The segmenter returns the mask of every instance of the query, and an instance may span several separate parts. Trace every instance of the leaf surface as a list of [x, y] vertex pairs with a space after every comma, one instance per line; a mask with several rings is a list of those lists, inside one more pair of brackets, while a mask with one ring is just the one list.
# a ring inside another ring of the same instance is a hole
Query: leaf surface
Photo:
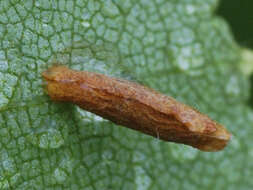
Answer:
[[[250, 92], [247, 78], [239, 71], [240, 49], [234, 41], [227, 24], [213, 13], [218, 4], [218, 0], [138, 0], [120, 0], [108, 1], [82, 0], [72, 1], [56, 0], [52, 1], [46, 0], [35, 1], [1, 0], [0, 5], [0, 110], [0, 189], [72, 189], [98, 190], [119, 189], [125, 190], [186, 189], [252, 189], [253, 185], [252, 177], [253, 163], [252, 135], [253, 113], [247, 102]], [[163, 142], [131, 130], [117, 126], [99, 117], [71, 105], [52, 102], [47, 98], [41, 73], [56, 62], [81, 70], [92, 70], [110, 75], [123, 77], [139, 81], [198, 109], [224, 125], [234, 134], [231, 142], [224, 151], [216, 153], [204, 153], [187, 146]]]

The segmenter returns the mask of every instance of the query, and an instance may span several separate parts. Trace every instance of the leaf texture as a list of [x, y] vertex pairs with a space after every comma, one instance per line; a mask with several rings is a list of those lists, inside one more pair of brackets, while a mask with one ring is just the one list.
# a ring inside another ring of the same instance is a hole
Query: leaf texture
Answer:
[[[247, 102], [249, 95], [248, 81], [238, 69], [240, 58], [240, 49], [234, 41], [227, 25], [222, 19], [214, 15], [214, 11], [218, 4], [218, 0], [106, 0], [78, 0], [74, 1], [60, 0], [23, 0], [0, 0], [0, 7], [0, 119], [0, 189], [46, 189], [97, 190], [120, 189], [124, 190], [189, 189], [253, 189], [252, 140], [253, 113]], [[74, 69], [95, 71], [139, 81], [198, 109], [224, 125], [234, 134], [231, 142], [224, 151], [217, 153], [204, 153], [192, 148], [171, 143], [166, 143], [131, 130], [119, 127], [95, 115], [68, 104], [54, 103], [47, 98], [41, 73], [55, 63], [66, 65]]]

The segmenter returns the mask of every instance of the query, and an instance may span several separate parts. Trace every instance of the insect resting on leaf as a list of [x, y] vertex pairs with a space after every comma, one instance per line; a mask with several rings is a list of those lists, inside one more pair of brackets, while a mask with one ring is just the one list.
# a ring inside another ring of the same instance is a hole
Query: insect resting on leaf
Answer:
[[223, 149], [227, 144], [230, 139], [231, 134], [220, 124], [212, 120], [207, 116], [188, 106], [179, 102], [173, 98], [162, 94], [145, 86], [126, 80], [116, 78], [93, 72], [72, 70], [64, 66], [54, 66], [41, 74], [47, 82], [47, 91], [52, 100], [56, 101], [71, 102], [86, 110], [96, 114], [113, 122], [155, 137], [159, 136], [160, 140], [186, 144], [204, 151], [218, 151]]

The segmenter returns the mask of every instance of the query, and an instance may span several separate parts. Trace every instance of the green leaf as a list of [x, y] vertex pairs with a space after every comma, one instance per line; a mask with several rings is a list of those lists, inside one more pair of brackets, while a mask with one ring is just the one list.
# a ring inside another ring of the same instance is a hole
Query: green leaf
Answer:
[[[0, 138], [0, 189], [83, 189], [87, 190], [92, 189], [104, 190], [113, 189], [174, 189], [252, 189], [253, 185], [252, 177], [253, 163], [252, 133], [253, 113], [247, 102], [250, 92], [248, 79], [239, 70], [241, 48], [234, 42], [227, 24], [213, 13], [218, 4], [218, 0], [106, 0], [78, 0], [74, 1], [60, 0], [22, 0], [0, 0], [0, 7]], [[225, 150], [217, 153], [204, 153], [187, 146], [164, 142], [129, 129], [115, 125], [95, 115], [82, 110], [73, 105], [51, 102], [45, 93], [41, 73], [56, 62], [80, 70], [91, 70], [139, 81], [194, 107], [207, 114], [227, 127], [234, 134], [231, 142]]]

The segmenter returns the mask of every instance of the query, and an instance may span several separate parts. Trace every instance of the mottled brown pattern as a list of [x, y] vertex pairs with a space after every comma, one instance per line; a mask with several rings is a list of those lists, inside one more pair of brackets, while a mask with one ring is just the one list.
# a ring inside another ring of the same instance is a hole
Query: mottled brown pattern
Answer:
[[42, 73], [47, 82], [47, 91], [52, 100], [71, 102], [86, 110], [101, 116], [113, 122], [139, 131], [148, 134], [166, 141], [170, 141], [189, 145], [204, 151], [217, 151], [223, 149], [226, 145], [230, 138], [230, 133], [221, 125], [212, 120], [205, 115], [200, 113], [192, 108], [179, 102], [172, 98], [161, 94], [153, 90], [138, 84], [125, 80], [109, 77], [102, 74], [84, 71], [75, 71], [63, 66], [54, 66], [47, 71]]

